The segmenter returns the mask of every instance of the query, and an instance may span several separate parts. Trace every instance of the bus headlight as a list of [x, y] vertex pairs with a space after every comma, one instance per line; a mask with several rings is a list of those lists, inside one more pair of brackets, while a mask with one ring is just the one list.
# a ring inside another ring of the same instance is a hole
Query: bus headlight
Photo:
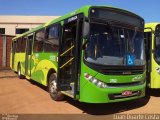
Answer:
[[84, 73], [84, 77], [89, 81], [97, 86], [97, 87], [102, 88], [107, 88], [107, 85], [103, 82], [95, 78], [87, 73]]

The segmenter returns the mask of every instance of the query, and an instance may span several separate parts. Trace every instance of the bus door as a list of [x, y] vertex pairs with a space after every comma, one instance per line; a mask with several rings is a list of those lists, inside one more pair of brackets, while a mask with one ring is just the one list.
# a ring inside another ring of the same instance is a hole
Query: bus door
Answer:
[[[160, 25], [159, 23], [156, 27], [155, 33], [154, 44], [154, 58], [157, 64], [160, 65]], [[157, 72], [160, 74], [160, 68], [158, 66], [157, 70], [158, 68]], [[158, 72], [158, 71], [159, 71], [159, 72]]]
[[151, 67], [152, 63], [151, 65], [152, 60], [151, 62], [152, 58], [152, 51], [153, 53], [152, 48], [152, 36], [153, 32], [152, 34], [152, 29], [149, 29], [149, 31], [144, 33], [144, 37], [145, 47], [146, 61], [147, 69], [147, 82], [150, 83], [150, 79], [151, 75], [150, 77], [152, 70], [152, 65]]
[[33, 35], [29, 36], [28, 36], [26, 50], [25, 63], [25, 75], [29, 76], [30, 78], [31, 74], [31, 61], [32, 47], [33, 39]]
[[82, 18], [79, 18], [81, 17], [77, 15], [65, 20], [62, 29], [62, 37], [59, 44], [60, 44], [59, 49], [58, 68], [58, 76], [57, 87], [59, 91], [68, 91], [68, 93], [74, 97], [78, 91], [79, 78], [80, 68], [80, 55], [81, 43], [82, 25]]
[[159, 89], [160, 87], [160, 24], [158, 24], [155, 29], [155, 33], [153, 45], [154, 47], [153, 55], [152, 66], [153, 73], [152, 71], [151, 77], [152, 81], [151, 88], [155, 88]]
[[16, 58], [14, 58], [16, 50], [16, 41], [13, 41], [12, 44], [12, 69], [14, 69], [14, 59]]

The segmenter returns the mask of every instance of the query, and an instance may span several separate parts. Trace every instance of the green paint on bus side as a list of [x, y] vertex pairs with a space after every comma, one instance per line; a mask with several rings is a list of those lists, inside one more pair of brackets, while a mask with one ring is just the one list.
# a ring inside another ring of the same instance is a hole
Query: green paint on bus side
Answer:
[[47, 76], [50, 69], [54, 69], [57, 73], [57, 63], [56, 61], [58, 53], [47, 53], [41, 52], [43, 53], [34, 53], [33, 56], [35, 56], [32, 63], [34, 67], [31, 70], [31, 78], [44, 85], [47, 86]]

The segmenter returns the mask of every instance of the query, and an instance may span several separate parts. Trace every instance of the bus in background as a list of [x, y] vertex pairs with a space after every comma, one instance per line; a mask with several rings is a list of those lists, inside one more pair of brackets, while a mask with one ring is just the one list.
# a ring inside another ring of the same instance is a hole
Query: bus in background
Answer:
[[160, 23], [148, 23], [146, 24], [145, 25], [145, 31], [144, 35], [146, 51], [147, 67], [147, 79], [148, 83], [147, 83], [149, 88], [157, 89], [160, 88]]
[[50, 95], [53, 100], [63, 100], [64, 94], [82, 102], [93, 103], [102, 103], [117, 102], [141, 98], [145, 96], [146, 76], [146, 67], [144, 43], [144, 20], [140, 16], [125, 10], [117, 8], [104, 6], [85, 6], [81, 8], [52, 21], [49, 22], [23, 34], [14, 38], [12, 44], [11, 61], [11, 68], [18, 73], [19, 79], [24, 77], [36, 81], [41, 84], [48, 87]]

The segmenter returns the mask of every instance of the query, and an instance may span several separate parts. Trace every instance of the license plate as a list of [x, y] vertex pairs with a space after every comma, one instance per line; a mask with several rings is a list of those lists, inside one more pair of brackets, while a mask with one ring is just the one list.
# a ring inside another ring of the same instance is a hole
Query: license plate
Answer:
[[131, 96], [132, 95], [132, 91], [128, 91], [130, 90], [122, 92], [122, 95], [125, 96]]

